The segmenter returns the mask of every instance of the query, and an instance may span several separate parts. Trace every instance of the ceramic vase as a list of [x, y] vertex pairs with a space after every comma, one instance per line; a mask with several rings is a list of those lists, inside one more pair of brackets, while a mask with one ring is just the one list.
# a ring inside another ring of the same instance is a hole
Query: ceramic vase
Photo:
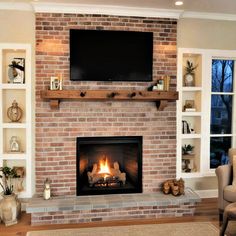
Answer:
[[10, 194], [12, 195], [4, 195], [2, 196], [3, 198], [0, 203], [0, 216], [3, 222], [7, 226], [9, 226], [17, 223], [17, 220], [20, 214], [21, 210], [21, 204], [16, 195], [14, 194]]
[[187, 74], [186, 74], [184, 79], [185, 83], [185, 86], [190, 86], [188, 87], [194, 86], [195, 79], [195, 75], [193, 73], [189, 73]]

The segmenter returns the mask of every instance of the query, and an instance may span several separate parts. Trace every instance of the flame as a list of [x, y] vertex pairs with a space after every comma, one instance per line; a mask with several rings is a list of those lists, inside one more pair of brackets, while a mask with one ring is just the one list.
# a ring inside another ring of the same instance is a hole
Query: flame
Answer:
[[108, 173], [109, 175], [110, 171], [109, 166], [108, 167], [108, 162], [107, 158], [106, 158], [102, 160], [101, 159], [99, 164], [100, 166], [100, 171], [97, 173], [103, 174], [107, 174]]

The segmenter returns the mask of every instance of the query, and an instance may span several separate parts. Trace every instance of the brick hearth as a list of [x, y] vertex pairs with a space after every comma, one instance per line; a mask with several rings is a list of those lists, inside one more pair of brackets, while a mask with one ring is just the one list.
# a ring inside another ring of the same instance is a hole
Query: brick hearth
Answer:
[[33, 198], [27, 207], [27, 212], [32, 214], [31, 221], [31, 225], [54, 224], [79, 223], [98, 221], [120, 220], [133, 219], [142, 219], [166, 217], [171, 217], [192, 216], [194, 213], [196, 203], [200, 201], [199, 196], [190, 189], [186, 188], [185, 195], [175, 197], [172, 195], [165, 195], [160, 192], [156, 193], [138, 194], [124, 194], [92, 196], [86, 196], [74, 197], [72, 196], [56, 197], [46, 201], [41, 198]]

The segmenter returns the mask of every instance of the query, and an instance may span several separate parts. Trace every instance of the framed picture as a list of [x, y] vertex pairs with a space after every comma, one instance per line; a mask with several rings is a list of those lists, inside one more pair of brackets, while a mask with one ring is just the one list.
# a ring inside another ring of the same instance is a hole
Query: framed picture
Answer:
[[50, 90], [62, 90], [62, 81], [61, 77], [51, 77], [50, 84]]
[[194, 105], [194, 100], [186, 100], [185, 103], [184, 107], [184, 111], [196, 111], [195, 104]]
[[10, 65], [7, 66], [9, 66], [8, 73], [9, 83], [18, 83], [22, 84], [25, 83], [25, 58], [13, 58], [13, 59]]

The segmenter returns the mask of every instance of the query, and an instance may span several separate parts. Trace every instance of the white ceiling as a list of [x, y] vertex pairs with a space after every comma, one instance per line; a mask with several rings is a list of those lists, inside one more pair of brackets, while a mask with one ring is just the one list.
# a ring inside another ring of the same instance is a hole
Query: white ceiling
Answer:
[[[134, 7], [138, 7], [163, 9], [182, 10], [200, 12], [225, 13], [223, 14], [236, 14], [236, 0], [183, 0], [184, 4], [183, 6], [177, 7], [174, 4], [175, 0], [53, 0], [55, 1], [49, 0], [38, 0], [37, 3], [59, 3], [70, 4], [68, 3], [77, 4], [85, 4], [106, 5], [117, 6]], [[30, 0], [25, 2], [32, 2]], [[20, 2], [19, 0], [14, 2]]]
[[[155, 12], [162, 11], [162, 9], [166, 11], [178, 13], [178, 17], [189, 17], [189, 14], [192, 14], [192, 17], [203, 14], [205, 16], [201, 18], [207, 18], [207, 14], [220, 16], [219, 19], [225, 19], [230, 16], [234, 21], [236, 18], [236, 0], [183, 0], [184, 4], [181, 6], [175, 6], [175, 0], [7, 0], [0, 0], [0, 9], [4, 9], [3, 7], [1, 8], [1, 2], [3, 6], [3, 4], [19, 6], [19, 4], [24, 4], [33, 5], [33, 9], [36, 11], [46, 11], [48, 6], [49, 8], [48, 10], [56, 9], [59, 5], [59, 9], [67, 8], [69, 11], [73, 11], [73, 7], [77, 7], [77, 9], [85, 7], [84, 12], [90, 8], [93, 14], [93, 8], [98, 9], [99, 8], [101, 13], [103, 13], [100, 9], [104, 9], [108, 8], [113, 10], [116, 9], [121, 9], [125, 10], [129, 9], [138, 10], [138, 14], [142, 15], [143, 10], [144, 16], [148, 10], [151, 15], [155, 16]], [[218, 17], [213, 17], [211, 18], [215, 19]]]

